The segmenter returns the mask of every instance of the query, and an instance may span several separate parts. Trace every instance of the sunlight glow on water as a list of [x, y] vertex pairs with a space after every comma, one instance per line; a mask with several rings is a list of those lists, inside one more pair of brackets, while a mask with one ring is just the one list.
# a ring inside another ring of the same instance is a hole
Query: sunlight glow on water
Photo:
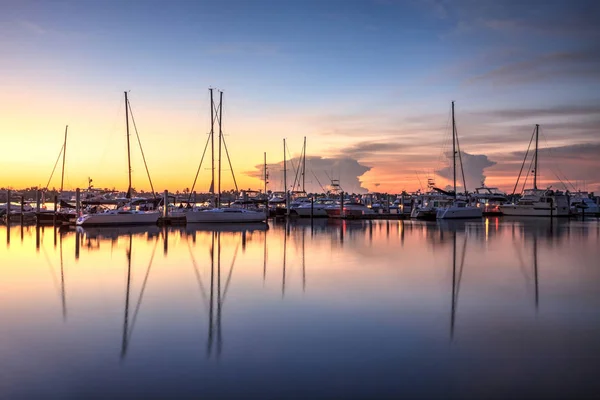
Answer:
[[262, 225], [220, 227], [215, 232], [210, 227], [57, 229], [13, 226], [0, 228], [0, 355], [4, 365], [0, 378], [0, 397], [13, 398], [165, 397], [250, 398], [475, 398], [568, 397], [600, 389], [600, 262], [600, 222], [492, 219], [477, 222], [429, 223], [410, 221], [321, 221], [273, 222], [268, 230]]

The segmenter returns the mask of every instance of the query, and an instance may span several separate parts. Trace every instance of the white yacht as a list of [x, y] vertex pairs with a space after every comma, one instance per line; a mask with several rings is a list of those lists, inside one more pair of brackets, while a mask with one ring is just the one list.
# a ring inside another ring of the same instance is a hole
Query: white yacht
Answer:
[[[454, 199], [453, 203], [446, 206], [447, 207], [437, 209], [436, 218], [439, 219], [456, 219], [477, 218], [481, 218], [483, 209], [479, 207], [475, 207], [463, 200], [457, 198], [456, 179], [456, 166], [457, 152], [459, 155], [459, 161], [462, 171], [462, 160], [460, 156], [460, 148], [457, 136], [454, 109], [454, 102], [452, 102], [452, 128], [453, 150], [453, 172], [454, 178], [453, 182], [454, 186]], [[466, 194], [466, 183], [464, 180], [464, 172], [463, 174], [463, 187]]]
[[505, 193], [501, 191], [497, 188], [482, 186], [483, 187], [476, 188], [474, 193], [471, 196], [476, 202], [477, 207], [481, 207], [483, 211], [483, 215], [501, 215], [500, 206], [508, 201]]
[[531, 189], [526, 189], [522, 197], [515, 203], [499, 205], [499, 208], [503, 215], [510, 216], [526, 216], [551, 217], [568, 216], [570, 209], [568, 196], [561, 192], [551, 190]]
[[587, 192], [576, 192], [570, 194], [570, 201], [571, 213], [579, 215], [583, 213], [588, 214], [593, 214], [595, 215], [600, 214], [600, 205], [590, 198]]
[[412, 219], [435, 220], [437, 215], [437, 210], [446, 207], [451, 203], [452, 199], [451, 197], [442, 193], [433, 191], [431, 192], [416, 196], [416, 200], [411, 209], [410, 216]]
[[[538, 153], [539, 131], [539, 126], [537, 123], [531, 141], [535, 136], [535, 151], [532, 162], [534, 162], [533, 177], [533, 188], [525, 190], [522, 197], [516, 203], [510, 204], [506, 204], [499, 206], [500, 210], [504, 215], [511, 216], [523, 216], [552, 217], [569, 216], [570, 210], [569, 199], [567, 195], [561, 192], [548, 189], [538, 189], [537, 185], [538, 167]], [[519, 174], [515, 187], [519, 184], [520, 176]], [[527, 153], [523, 163], [522, 169], [527, 159]]]
[[185, 213], [187, 223], [237, 223], [262, 222], [266, 220], [266, 216], [264, 211], [256, 211], [239, 208], [213, 208], [211, 209], [190, 211], [190, 212]]
[[82, 226], [119, 225], [131, 225], [156, 224], [160, 216], [159, 211], [154, 210], [155, 204], [149, 205], [152, 202], [145, 198], [131, 199], [132, 185], [130, 162], [129, 124], [130, 106], [128, 99], [128, 93], [124, 92], [125, 97], [127, 150], [129, 166], [128, 171], [128, 188], [125, 200], [129, 203], [114, 209], [110, 209], [99, 212], [89, 212], [77, 217], [75, 225]]
[[141, 211], [124, 207], [122, 208], [114, 209], [96, 213], [85, 214], [77, 218], [76, 225], [81, 226], [119, 225], [137, 225], [156, 224], [160, 216], [159, 211]]
[[340, 216], [341, 212], [343, 212], [343, 217], [359, 218], [364, 215], [377, 214], [372, 209], [361, 203], [353, 202], [343, 203], [343, 211], [339, 204], [336, 206], [327, 207], [326, 210], [328, 217], [332, 217], [335, 218]]
[[459, 200], [455, 200], [452, 204], [445, 207], [437, 209], [436, 219], [458, 219], [477, 218], [481, 218], [483, 209], [482, 207], [477, 207], [471, 206], [465, 201]]
[[334, 208], [339, 208], [339, 205], [336, 205], [336, 200], [325, 198], [327, 199], [316, 199], [311, 207], [310, 201], [307, 203], [305, 202], [292, 208], [291, 209], [291, 215], [294, 215], [294, 213], [300, 217], [311, 217], [311, 208], [312, 208], [313, 217], [317, 217], [319, 218], [328, 216], [327, 209]]

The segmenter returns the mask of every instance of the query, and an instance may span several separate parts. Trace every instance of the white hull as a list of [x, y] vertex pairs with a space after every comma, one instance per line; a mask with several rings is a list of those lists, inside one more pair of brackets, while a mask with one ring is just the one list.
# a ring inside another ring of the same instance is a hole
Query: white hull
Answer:
[[265, 212], [260, 212], [241, 209], [223, 208], [225, 209], [214, 209], [194, 211], [186, 212], [185, 214], [187, 223], [251, 223], [262, 222], [266, 220]]
[[[311, 215], [311, 208], [309, 207], [297, 207], [292, 209], [291, 210], [291, 211], [295, 211], [300, 217], [310, 217]], [[327, 217], [328, 215], [326, 209], [329, 207], [319, 206], [315, 206], [313, 210], [313, 217]]]
[[552, 212], [548, 203], [540, 203], [539, 204], [527, 205], [516, 205], [512, 204], [502, 205], [499, 207], [504, 216], [523, 216], [546, 217], [550, 217], [569, 216], [569, 211], [568, 207], [558, 207], [554, 206]]
[[147, 225], [156, 224], [159, 218], [160, 214], [158, 211], [123, 211], [119, 212], [115, 211], [109, 211], [109, 212], [93, 214], [85, 214], [76, 219], [76, 225], [81, 226], [121, 225]]
[[438, 209], [436, 215], [437, 219], [459, 219], [478, 218], [482, 218], [482, 208], [476, 207], [466, 206], [462, 207], [452, 206], [447, 207]]

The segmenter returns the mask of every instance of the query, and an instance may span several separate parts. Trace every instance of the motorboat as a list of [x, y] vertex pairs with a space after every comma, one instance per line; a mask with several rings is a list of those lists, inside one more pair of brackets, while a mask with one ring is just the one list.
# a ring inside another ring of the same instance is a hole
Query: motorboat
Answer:
[[185, 213], [187, 223], [243, 223], [262, 222], [266, 220], [266, 216], [264, 211], [256, 211], [239, 208], [216, 208], [201, 210], [196, 210]]
[[477, 207], [482, 208], [482, 213], [484, 216], [501, 215], [500, 205], [504, 204], [508, 201], [505, 193], [501, 191], [497, 188], [482, 186], [483, 187], [476, 188], [474, 193], [470, 196], [475, 200]]
[[515, 203], [499, 205], [499, 208], [503, 215], [510, 216], [525, 216], [548, 217], [554, 217], [569, 216], [570, 210], [569, 198], [565, 193], [548, 189], [526, 189], [522, 197]]
[[365, 215], [369, 215], [376, 214], [372, 209], [361, 203], [355, 202], [348, 203], [344, 203], [343, 206], [339, 205], [335, 207], [327, 207], [326, 210], [328, 217], [335, 218], [343, 217], [352, 218], [359, 218]]
[[483, 207], [470, 206], [466, 201], [456, 200], [452, 204], [442, 208], [438, 208], [436, 214], [436, 219], [457, 219], [478, 218], [482, 218]]

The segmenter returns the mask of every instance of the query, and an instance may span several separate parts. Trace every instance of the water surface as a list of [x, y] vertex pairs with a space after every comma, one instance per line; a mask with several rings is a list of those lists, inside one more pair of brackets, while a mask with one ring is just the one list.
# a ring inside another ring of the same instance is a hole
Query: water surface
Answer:
[[321, 221], [274, 222], [267, 231], [263, 225], [210, 227], [60, 229], [12, 226], [0, 228], [0, 397], [5, 398], [431, 398], [570, 398], [581, 395], [591, 398], [600, 390], [600, 226], [598, 220], [572, 221], [493, 218], [475, 222], [429, 223], [410, 221], [337, 222]]

